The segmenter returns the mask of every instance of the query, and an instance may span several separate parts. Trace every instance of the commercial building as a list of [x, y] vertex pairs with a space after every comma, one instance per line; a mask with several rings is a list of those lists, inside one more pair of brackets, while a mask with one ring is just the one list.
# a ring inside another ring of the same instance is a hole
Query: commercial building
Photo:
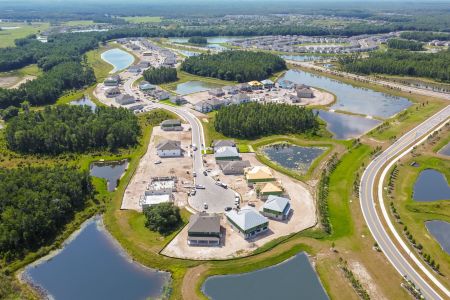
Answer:
[[221, 231], [220, 220], [220, 216], [216, 214], [210, 214], [202, 212], [190, 216], [190, 220], [188, 226], [188, 236], [187, 241], [188, 245], [193, 246], [220, 246]]
[[288, 198], [271, 195], [270, 195], [264, 204], [261, 209], [261, 214], [269, 218], [280, 220], [285, 220], [288, 218], [291, 211], [291, 207], [290, 202]]
[[253, 208], [248, 206], [246, 206], [239, 210], [232, 210], [226, 213], [226, 217], [229, 224], [231, 228], [237, 232], [246, 239], [254, 238], [255, 236], [268, 230], [268, 219], [259, 213]]
[[263, 88], [263, 84], [261, 82], [257, 81], [251, 81], [249, 82], [248, 83], [248, 84], [252, 90], [259, 90]]
[[181, 142], [179, 141], [167, 140], [163, 140], [156, 146], [158, 156], [161, 157], [178, 157], [182, 155]]

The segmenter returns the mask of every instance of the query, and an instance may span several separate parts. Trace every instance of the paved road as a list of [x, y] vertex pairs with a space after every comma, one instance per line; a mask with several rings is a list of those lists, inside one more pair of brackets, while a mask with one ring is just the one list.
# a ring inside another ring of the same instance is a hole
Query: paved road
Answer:
[[[399, 159], [408, 153], [414, 145], [421, 143], [426, 139], [427, 133], [438, 126], [442, 126], [450, 116], [450, 106], [448, 106], [436, 114], [404, 135], [399, 139], [368, 165], [361, 179], [360, 194], [360, 203], [365, 220], [372, 234], [383, 252], [391, 263], [402, 276], [407, 276], [422, 292], [426, 299], [443, 299], [443, 297], [450, 298], [450, 292], [436, 278], [434, 274], [427, 269], [421, 259], [417, 258], [409, 249], [396, 230], [389, 218], [389, 214], [385, 206], [382, 198], [383, 184], [384, 179], [390, 167]], [[382, 216], [379, 216], [376, 208], [378, 204], [382, 211]], [[388, 230], [384, 227], [382, 219], [388, 224]], [[375, 187], [378, 192], [378, 197], [375, 196]], [[414, 268], [420, 268], [420, 275]], [[433, 286], [428, 284], [427, 280], [433, 282]], [[392, 234], [395, 239], [390, 239]]]

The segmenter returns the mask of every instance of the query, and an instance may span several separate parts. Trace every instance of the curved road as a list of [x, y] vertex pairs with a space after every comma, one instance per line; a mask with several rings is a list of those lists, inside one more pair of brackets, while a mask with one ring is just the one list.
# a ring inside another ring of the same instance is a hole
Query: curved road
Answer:
[[[429, 131], [443, 126], [450, 116], [450, 106], [446, 107], [418, 126], [401, 137], [368, 165], [361, 178], [360, 195], [360, 203], [365, 220], [373, 236], [381, 249], [391, 263], [402, 276], [406, 276], [419, 288], [426, 299], [444, 299], [443, 297], [450, 298], [450, 293], [448, 289], [442, 285], [424, 264], [422, 260], [417, 258], [411, 251], [397, 232], [390, 219], [382, 197], [384, 179], [391, 166], [392, 166], [402, 157], [411, 151], [414, 146], [423, 142], [427, 138]], [[381, 207], [382, 216], [378, 216], [377, 205]], [[388, 231], [383, 224], [383, 221], [387, 223]], [[420, 275], [415, 268], [420, 268]], [[378, 197], [374, 194], [376, 188]], [[427, 282], [433, 282], [432, 286]], [[395, 238], [391, 240], [391, 235]]]

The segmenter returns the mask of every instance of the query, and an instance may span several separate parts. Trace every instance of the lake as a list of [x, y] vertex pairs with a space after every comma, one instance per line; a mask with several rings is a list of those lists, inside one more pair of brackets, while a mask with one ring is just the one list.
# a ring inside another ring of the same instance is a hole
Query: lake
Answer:
[[324, 300], [329, 299], [327, 295], [307, 257], [303, 252], [280, 264], [253, 272], [235, 275], [213, 276], [207, 279], [202, 288], [203, 293], [213, 300], [246, 300], [250, 299], [267, 300], [281, 299], [286, 300], [312, 299], [317, 300]]
[[449, 143], [441, 149], [438, 153], [442, 155], [450, 156], [450, 143]]
[[189, 81], [187, 82], [181, 83], [176, 86], [175, 92], [180, 95], [185, 95], [198, 92], [205, 91], [216, 88], [221, 87], [221, 85], [214, 84], [201, 81]]
[[170, 277], [168, 273], [156, 271], [134, 263], [112, 239], [106, 231], [99, 217], [96, 217], [85, 223], [79, 233], [70, 239], [61, 251], [51, 258], [46, 258], [35, 265], [28, 266], [25, 270], [24, 277], [35, 286], [37, 285], [54, 299], [75, 300], [91, 300], [103, 299], [116, 300], [128, 299], [143, 300], [149, 297], [160, 297], [163, 291], [163, 287], [169, 283]]
[[332, 133], [334, 138], [337, 139], [342, 140], [360, 137], [362, 135], [379, 125], [381, 121], [360, 116], [351, 115], [340, 113], [322, 110], [318, 110], [319, 116], [322, 119], [327, 123], [327, 129]]
[[263, 153], [272, 161], [286, 168], [297, 171], [301, 173], [306, 173], [309, 169], [313, 161], [323, 153], [327, 149], [323, 147], [307, 147], [299, 146], [287, 143], [278, 143], [276, 144], [269, 145], [262, 148]]
[[94, 112], [97, 106], [96, 105], [93, 101], [91, 101], [89, 97], [85, 97], [78, 100], [71, 101], [69, 104], [72, 105], [82, 106], [83, 105], [89, 106], [93, 112]]
[[429, 221], [425, 222], [427, 229], [430, 233], [438, 242], [446, 253], [450, 254], [450, 223], [444, 221], [434, 220], [433, 221]]
[[297, 61], [309, 61], [318, 60], [322, 60], [330, 58], [330, 57], [321, 56], [305, 55], [280, 55], [283, 59]]
[[447, 180], [444, 175], [436, 170], [432, 169], [424, 169], [420, 174], [414, 185], [413, 195], [413, 199], [416, 201], [424, 202], [442, 200], [450, 200], [450, 188], [448, 184]]
[[114, 48], [106, 51], [101, 54], [101, 58], [108, 63], [112, 65], [113, 65], [114, 69], [110, 73], [115, 73], [119, 71], [123, 70], [130, 66], [134, 61], [134, 57], [130, 54], [129, 53], [118, 48]]
[[295, 83], [300, 83], [324, 89], [336, 95], [336, 103], [331, 107], [332, 109], [345, 111], [384, 118], [390, 117], [407, 108], [412, 104], [408, 99], [389, 95], [369, 89], [361, 88], [322, 76], [298, 70], [288, 70], [279, 80], [287, 79]]
[[90, 171], [90, 175], [93, 176], [105, 179], [107, 180], [108, 191], [114, 191], [117, 186], [118, 181], [121, 177], [125, 171], [128, 165], [128, 162], [124, 160], [124, 161], [95, 162], [96, 163], [91, 164]]

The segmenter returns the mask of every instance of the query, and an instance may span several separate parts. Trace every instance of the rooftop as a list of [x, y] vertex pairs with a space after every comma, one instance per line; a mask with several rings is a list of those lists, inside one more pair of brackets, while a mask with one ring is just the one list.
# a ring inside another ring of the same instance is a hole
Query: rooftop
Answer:
[[262, 208], [262, 209], [266, 209], [282, 213], [283, 212], [285, 211], [286, 207], [291, 205], [290, 204], [289, 199], [282, 197], [271, 195], [270, 195], [264, 204]]
[[225, 157], [239, 157], [239, 154], [236, 148], [234, 147], [227, 146], [223, 146], [218, 148], [215, 150], [215, 156], [216, 158]]
[[210, 214], [202, 212], [193, 215], [191, 215], [188, 227], [188, 232], [192, 232], [199, 233], [203, 232], [214, 233], [220, 233], [220, 216], [216, 214]]
[[158, 144], [156, 148], [161, 151], [166, 150], [175, 150], [180, 149], [181, 142], [179, 141], [168, 140], [164, 140], [159, 143]]
[[236, 210], [232, 210], [226, 213], [227, 218], [229, 219], [241, 229], [245, 231], [253, 228], [268, 222], [268, 219], [257, 212], [254, 208], [248, 206], [244, 206], [241, 210], [237, 211]]
[[255, 167], [248, 168], [246, 171], [246, 176], [247, 180], [253, 180], [270, 179], [274, 179], [274, 178], [271, 171], [268, 167], [264, 166], [253, 166]]
[[261, 190], [260, 193], [264, 194], [271, 193], [276, 193], [283, 192], [283, 189], [275, 184], [274, 184], [270, 182], [268, 184], [267, 182]]

